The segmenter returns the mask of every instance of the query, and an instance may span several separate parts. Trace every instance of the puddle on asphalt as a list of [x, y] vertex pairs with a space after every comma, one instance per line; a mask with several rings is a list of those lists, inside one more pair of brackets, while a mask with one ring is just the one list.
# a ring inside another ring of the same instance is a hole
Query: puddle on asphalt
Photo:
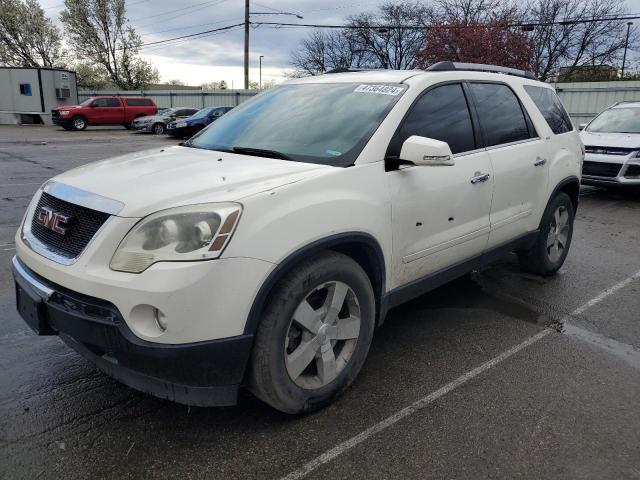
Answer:
[[555, 323], [551, 318], [521, 301], [487, 292], [478, 281], [474, 273], [460, 278], [415, 299], [399, 308], [413, 308], [418, 307], [428, 310], [433, 310], [451, 308], [478, 309], [491, 310], [506, 316], [542, 326], [547, 326]]

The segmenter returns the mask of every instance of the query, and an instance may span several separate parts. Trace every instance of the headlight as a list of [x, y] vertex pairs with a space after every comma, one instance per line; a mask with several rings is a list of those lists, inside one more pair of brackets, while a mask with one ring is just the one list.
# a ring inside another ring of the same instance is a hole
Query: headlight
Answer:
[[211, 259], [219, 257], [233, 234], [241, 213], [241, 205], [234, 203], [212, 203], [173, 208], [155, 213], [139, 221], [125, 237], [118, 247], [110, 263], [111, 269], [131, 273], [141, 273], [154, 263], [162, 261], [191, 261]]
[[175, 124], [175, 128], [180, 128], [187, 127], [187, 122], [176, 122]]
[[61, 116], [65, 116], [69, 114], [70, 112], [67, 110], [60, 110], [59, 113]]

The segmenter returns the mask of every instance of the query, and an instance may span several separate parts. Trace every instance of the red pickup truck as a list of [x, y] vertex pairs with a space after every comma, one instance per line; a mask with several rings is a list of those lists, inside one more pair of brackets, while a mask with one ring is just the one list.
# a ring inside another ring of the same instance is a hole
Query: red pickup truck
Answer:
[[88, 99], [78, 105], [63, 105], [52, 109], [52, 122], [68, 130], [83, 130], [89, 125], [122, 125], [129, 129], [135, 118], [157, 114], [157, 107], [151, 98], [132, 97], [96, 96]]

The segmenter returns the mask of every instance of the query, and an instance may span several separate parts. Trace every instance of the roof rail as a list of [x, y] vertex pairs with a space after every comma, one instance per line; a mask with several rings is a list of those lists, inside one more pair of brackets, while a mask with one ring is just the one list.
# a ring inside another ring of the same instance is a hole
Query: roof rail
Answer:
[[536, 76], [532, 72], [518, 69], [486, 64], [462, 63], [447, 61], [442, 61], [432, 65], [425, 70], [430, 71], [451, 71], [455, 70], [488, 72], [493, 73], [499, 73], [522, 77], [530, 79], [537, 80]]
[[370, 69], [362, 68], [361, 68], [339, 67], [333, 69], [326, 72], [324, 73], [327, 74], [347, 73], [350, 72], [360, 72], [367, 71], [376, 70], [378, 69], [374, 69], [368, 68]]

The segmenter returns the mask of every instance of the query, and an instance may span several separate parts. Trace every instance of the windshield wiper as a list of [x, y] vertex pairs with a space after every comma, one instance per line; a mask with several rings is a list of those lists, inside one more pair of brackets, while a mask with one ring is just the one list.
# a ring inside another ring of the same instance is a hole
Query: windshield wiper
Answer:
[[291, 158], [285, 154], [274, 150], [263, 149], [248, 147], [239, 147], [237, 146], [232, 148], [233, 152], [236, 153], [263, 157], [270, 158], [287, 160], [291, 160]]

